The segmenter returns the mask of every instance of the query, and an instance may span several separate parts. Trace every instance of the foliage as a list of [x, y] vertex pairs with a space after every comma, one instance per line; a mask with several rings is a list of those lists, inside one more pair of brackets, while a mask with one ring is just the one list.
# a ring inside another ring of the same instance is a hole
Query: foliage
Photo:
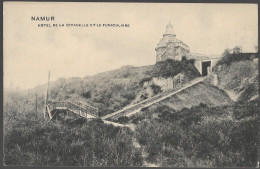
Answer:
[[167, 61], [162, 62], [158, 62], [154, 67], [151, 73], [152, 76], [157, 76], [159, 75], [166, 78], [170, 76], [174, 76], [182, 72], [183, 72], [187, 75], [189, 79], [192, 79], [199, 76], [199, 73], [195, 67], [188, 61], [177, 61], [169, 59], [165, 60]]
[[226, 91], [231, 91], [238, 96], [238, 101], [241, 102], [246, 102], [252, 100], [250, 99], [258, 98], [258, 59], [250, 60], [249, 58], [248, 60], [231, 62], [230, 65], [227, 64], [228, 62], [222, 65], [220, 65], [214, 68], [214, 72], [215, 78], [217, 82], [218, 87], [225, 90]]
[[140, 96], [141, 100], [144, 100], [148, 98], [148, 94], [146, 93], [145, 93]]
[[119, 123], [123, 124], [128, 123], [130, 119], [128, 118], [130, 117], [124, 116], [120, 117], [119, 117], [117, 121]]
[[145, 119], [145, 118], [146, 117], [142, 116], [134, 115], [136, 116], [131, 116], [130, 119], [131, 119], [131, 123], [136, 124], [137, 124], [141, 121]]
[[217, 66], [226, 64], [227, 65], [231, 65], [232, 62], [235, 62], [249, 60], [253, 60], [254, 58], [258, 58], [258, 54], [254, 53], [242, 53], [230, 54], [230, 53], [227, 49], [223, 52], [222, 57], [217, 63], [215, 66], [215, 67]]
[[[101, 117], [119, 110], [128, 105], [135, 99], [137, 95], [143, 88], [143, 82], [151, 80], [152, 77], [159, 76], [173, 76], [181, 72], [187, 74], [188, 79], [192, 79], [200, 75], [192, 64], [188, 62], [184, 62], [169, 60], [167, 61], [148, 66], [139, 67], [127, 66], [122, 67], [119, 69], [97, 74], [93, 76], [87, 76], [84, 78], [75, 77], [66, 79], [65, 78], [61, 78], [57, 80], [50, 83], [49, 98], [55, 100], [70, 100], [79, 101], [85, 103], [94, 107], [99, 108]], [[153, 91], [156, 93], [160, 92], [158, 87]], [[45, 89], [43, 85], [40, 87]], [[142, 98], [145, 99], [146, 95]]]
[[86, 91], [88, 92], [84, 92], [80, 95], [87, 99], [91, 98], [91, 91]]
[[155, 95], [161, 92], [162, 92], [161, 87], [157, 85], [153, 84], [152, 83], [151, 87], [153, 91], [154, 96]]
[[143, 113], [150, 114], [159, 113], [158, 118], [153, 118], [147, 121], [147, 119], [138, 123], [135, 134], [139, 142], [144, 146], [148, 154], [148, 159], [159, 164], [164, 167], [254, 167], [256, 163], [256, 144], [257, 140], [256, 136], [257, 130], [257, 120], [255, 116], [258, 112], [259, 107], [257, 102], [249, 102], [251, 103], [244, 104], [238, 103], [232, 106], [217, 107], [211, 108], [204, 104], [188, 109], [183, 109], [177, 112], [166, 106], [160, 106]]
[[35, 112], [33, 100], [28, 100], [27, 96], [17, 94], [9, 95], [5, 98], [4, 111], [4, 165], [31, 165], [64, 166], [142, 166], [142, 161], [141, 152], [132, 146], [132, 131], [127, 128], [120, 128], [104, 124], [100, 119], [89, 121], [82, 119], [75, 120], [72, 124], [67, 121], [54, 121], [50, 122], [47, 118], [45, 121], [40, 113]]

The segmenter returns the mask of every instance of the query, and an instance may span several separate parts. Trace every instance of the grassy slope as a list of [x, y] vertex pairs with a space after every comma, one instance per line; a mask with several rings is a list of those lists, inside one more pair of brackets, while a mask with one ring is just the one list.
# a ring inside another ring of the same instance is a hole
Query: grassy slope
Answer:
[[[257, 123], [256, 115], [259, 111], [259, 106], [256, 100], [250, 101], [251, 98], [258, 96], [257, 83], [258, 72], [257, 69], [257, 61], [242, 57], [238, 58], [226, 58], [218, 64], [220, 68], [215, 68], [215, 73], [217, 73], [219, 83], [217, 87], [211, 86], [208, 82], [213, 79], [208, 78], [206, 83], [201, 83], [196, 85], [191, 88], [160, 103], [142, 110], [142, 113], [133, 116], [129, 119], [123, 120], [137, 124], [135, 135], [137, 139], [144, 147], [148, 155], [146, 160], [150, 160], [164, 167], [254, 167], [256, 164]], [[225, 92], [218, 87], [236, 92], [241, 94], [237, 102], [233, 102]]]
[[[87, 123], [83, 121], [76, 121], [77, 123], [72, 124], [56, 122], [52, 123], [43, 119], [41, 114], [43, 110], [44, 102], [44, 98], [39, 93], [38, 100], [38, 112], [35, 111], [35, 90], [39, 91], [43, 91], [41, 86], [27, 92], [11, 92], [5, 93], [4, 112], [4, 163], [7, 165], [40, 165], [63, 166], [142, 166], [142, 159], [140, 155], [140, 151], [134, 148], [132, 144], [132, 132], [127, 129], [121, 129], [117, 127], [109, 126], [97, 121]], [[186, 72], [191, 79], [198, 75], [194, 67], [188, 63], [167, 61], [167, 62], [158, 64], [154, 66], [148, 66], [136, 68], [134, 67], [124, 67], [120, 69], [100, 74], [82, 79], [76, 77], [67, 79], [61, 78], [55, 81], [50, 84], [50, 99], [70, 99], [81, 100], [92, 104], [100, 108], [105, 112], [109, 112], [121, 108], [132, 100], [137, 92], [141, 89], [140, 82], [145, 78], [150, 78], [160, 71], [163, 76], [171, 76], [179, 73], [182, 71]]]
[[159, 103], [161, 105], [166, 105], [176, 110], [180, 110], [184, 108], [190, 108], [194, 106], [196, 106], [202, 103], [206, 104], [211, 107], [229, 105], [233, 103], [233, 102], [225, 92], [213, 86], [202, 83], [199, 83], [187, 89], [186, 89], [179, 93], [173, 96], [166, 100]]
[[39, 108], [37, 113], [35, 109], [35, 97], [24, 93], [13, 92], [11, 93], [6, 93], [3, 112], [4, 116], [4, 160], [4, 164], [7, 165], [29, 166], [27, 165], [40, 166], [42, 165], [47, 166], [101, 166], [141, 166], [142, 164], [141, 152], [132, 146], [132, 137], [133, 133], [130, 129], [126, 128], [115, 127], [111, 125], [105, 125], [101, 120], [86, 121], [83, 119], [79, 119], [70, 124], [68, 120], [64, 121], [50, 121], [42, 117], [42, 110], [44, 103], [44, 99], [39, 97], [38, 104]]
[[165, 76], [163, 77], [173, 76], [181, 72], [185, 73], [190, 80], [198, 76], [199, 74], [195, 67], [187, 61], [179, 62], [181, 61], [176, 61], [168, 60], [168, 61], [159, 63], [155, 65], [139, 67], [126, 66], [119, 69], [97, 74], [97, 75], [85, 77], [84, 79], [78, 78], [60, 79], [52, 83], [50, 88], [50, 98], [57, 100], [61, 100], [68, 99], [76, 101], [81, 101], [89, 104], [95, 107], [99, 108], [102, 116], [111, 113], [120, 109], [129, 104], [134, 100], [136, 96], [142, 89], [142, 82], [150, 79], [155, 76]]
[[[131, 118], [138, 124], [135, 136], [149, 154], [148, 158], [163, 166], [184, 167], [244, 167], [255, 166], [255, 124], [254, 114], [259, 111], [257, 103], [237, 104], [230, 106], [223, 106], [223, 102], [232, 103], [224, 92], [206, 84], [199, 84], [192, 87], [156, 106], [143, 110], [147, 117], [138, 116]], [[4, 146], [5, 164], [12, 165], [74, 165], [97, 166], [139, 166], [143, 163], [139, 152], [133, 147], [131, 142], [133, 133], [110, 126], [105, 125], [97, 121], [86, 124], [76, 124], [72, 126], [44, 121], [34, 109], [34, 95], [12, 93], [11, 97], [5, 97], [4, 114]], [[186, 72], [190, 71], [194, 73], [187, 73], [192, 77], [196, 77], [196, 71], [192, 71], [186, 63], [176, 64], [181, 66], [174, 69], [175, 64], [167, 63], [166, 65], [141, 67], [142, 68], [127, 67], [83, 79], [79, 78], [59, 79], [51, 84], [51, 99], [80, 99], [104, 108], [104, 112], [117, 109], [128, 103], [135, 92], [139, 90], [140, 81], [153, 76], [153, 70], [163, 72], [165, 76], [169, 75], [167, 71], [173, 69], [176, 74], [182, 66]], [[191, 106], [196, 106], [190, 109], [182, 109], [184, 105]], [[92, 92], [90, 98], [86, 98], [88, 90]], [[202, 105], [197, 106], [201, 101], [210, 106]], [[38, 102], [43, 106], [44, 98]], [[153, 114], [157, 114], [157, 118], [151, 118]], [[138, 123], [138, 119], [146, 119]], [[113, 156], [118, 153], [121, 156]], [[173, 109], [182, 110], [177, 112]]]

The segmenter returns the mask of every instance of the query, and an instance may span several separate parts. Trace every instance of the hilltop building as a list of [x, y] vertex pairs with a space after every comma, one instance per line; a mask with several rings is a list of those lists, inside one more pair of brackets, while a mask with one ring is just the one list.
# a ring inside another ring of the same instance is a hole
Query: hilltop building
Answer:
[[173, 26], [170, 22], [166, 27], [166, 30], [164, 34], [163, 33], [163, 38], [160, 40], [155, 49], [156, 53], [156, 62], [160, 62], [169, 59], [180, 61], [184, 58], [187, 59], [193, 59], [194, 61], [194, 65], [202, 76], [206, 75], [211, 71], [213, 66], [217, 63], [218, 58], [214, 57], [215, 58], [211, 57], [201, 54], [191, 53], [190, 52], [189, 46], [180, 40], [177, 39], [175, 33], [174, 35]]
[[180, 40], [177, 39], [176, 36], [173, 31], [173, 26], [170, 22], [166, 27], [166, 30], [164, 34], [163, 33], [163, 38], [160, 40], [155, 49], [156, 51], [156, 62], [163, 61], [168, 60], [166, 59], [181, 60], [183, 56], [188, 56], [190, 52], [189, 46]]

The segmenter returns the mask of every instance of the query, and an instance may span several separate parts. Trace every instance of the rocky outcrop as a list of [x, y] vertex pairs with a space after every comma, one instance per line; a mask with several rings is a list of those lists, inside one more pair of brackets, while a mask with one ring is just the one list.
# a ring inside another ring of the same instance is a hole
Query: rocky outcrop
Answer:
[[212, 73], [208, 76], [207, 81], [209, 83], [212, 85], [216, 86], [223, 90], [235, 101], [243, 101], [250, 100], [258, 98], [258, 58], [254, 58], [256, 59], [250, 60], [233, 62], [229, 65], [225, 64], [217, 66]]
[[164, 77], [160, 76], [154, 77], [147, 81], [143, 83], [143, 90], [141, 90], [136, 97], [131, 103], [133, 104], [152, 97], [157, 94], [163, 92], [171, 91], [172, 90], [176, 90], [180, 88], [185, 84], [190, 81], [188, 77], [184, 74], [186, 73], [180, 73], [174, 76]]
[[149, 81], [145, 82], [143, 85], [144, 88], [147, 88], [153, 85], [160, 86], [160, 87], [162, 91], [167, 91], [175, 89], [180, 87], [184, 84], [187, 83], [188, 79], [186, 77], [184, 73], [180, 73], [175, 76], [171, 77], [167, 77], [167, 78], [159, 76], [158, 77], [154, 77]]

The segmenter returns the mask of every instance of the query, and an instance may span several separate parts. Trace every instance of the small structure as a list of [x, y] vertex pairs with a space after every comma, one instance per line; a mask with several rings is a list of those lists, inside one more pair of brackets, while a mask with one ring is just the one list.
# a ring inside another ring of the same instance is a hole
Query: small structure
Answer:
[[46, 115], [51, 120], [58, 117], [65, 118], [69, 117], [69, 115], [72, 115], [74, 119], [75, 116], [81, 118], [89, 119], [90, 118], [98, 118], [99, 116], [98, 108], [93, 107], [89, 105], [80, 103], [81, 102], [74, 102], [67, 100], [62, 101], [48, 100], [49, 92], [50, 70], [48, 76], [48, 83], [46, 96], [45, 103], [45, 109], [43, 113], [44, 118], [46, 118]]
[[189, 55], [189, 59], [193, 59], [194, 61], [194, 65], [197, 69], [199, 73], [203, 76], [205, 76], [209, 74], [212, 70], [213, 66], [216, 65], [217, 61], [221, 58], [217, 57], [209, 57], [203, 54], [192, 53]]

